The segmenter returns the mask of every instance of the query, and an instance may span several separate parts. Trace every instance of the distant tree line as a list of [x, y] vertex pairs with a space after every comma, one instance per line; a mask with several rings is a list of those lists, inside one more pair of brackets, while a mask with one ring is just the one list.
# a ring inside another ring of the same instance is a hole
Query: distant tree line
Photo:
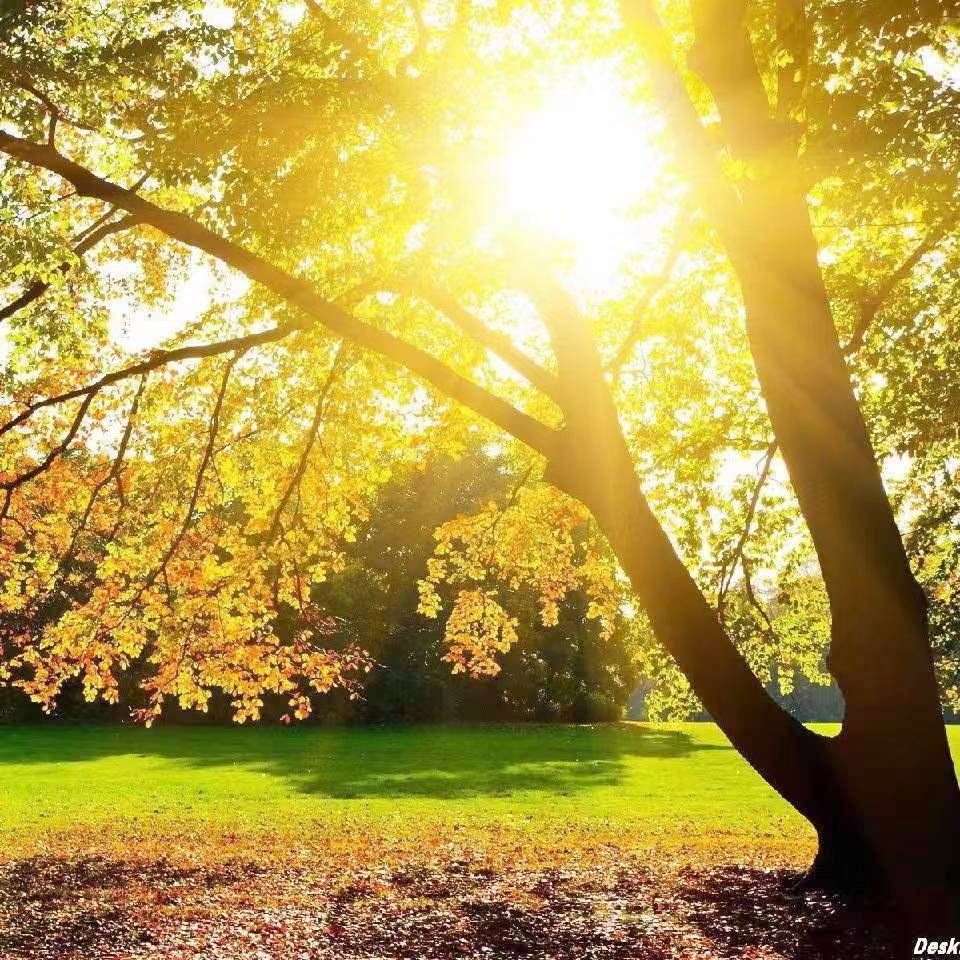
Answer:
[[[637, 639], [620, 626], [610, 638], [602, 638], [597, 621], [586, 618], [587, 597], [573, 591], [561, 605], [559, 622], [551, 628], [542, 626], [535, 596], [522, 593], [510, 612], [517, 620], [521, 642], [500, 658], [501, 670], [497, 676], [476, 678], [454, 673], [444, 658], [444, 618], [430, 619], [418, 613], [418, 582], [434, 549], [434, 529], [456, 514], [474, 511], [484, 502], [507, 496], [508, 474], [495, 457], [475, 448], [458, 457], [435, 457], [421, 469], [404, 472], [386, 485], [355, 543], [349, 546], [343, 569], [313, 591], [313, 601], [331, 615], [333, 645], [359, 644], [372, 653], [376, 664], [354, 700], [341, 691], [314, 697], [312, 723], [331, 724], [411, 722], [555, 721], [589, 723], [622, 719], [649, 720], [646, 697], [655, 682], [646, 676]], [[120, 704], [87, 703], [78, 684], [68, 685], [49, 718], [18, 689], [0, 689], [0, 722], [125, 722], [142, 697], [136, 668], [123, 677]], [[803, 722], [841, 722], [844, 700], [835, 683], [822, 687], [797, 673], [786, 695], [775, 678], [765, 685], [771, 696]], [[206, 713], [180, 710], [171, 703], [168, 720], [179, 723], [229, 723], [232, 713], [228, 697], [215, 695]], [[263, 721], [274, 722], [287, 711], [285, 698], [268, 699]], [[708, 713], [698, 709], [690, 718], [710, 720]], [[278, 632], [290, 631], [287, 624], [277, 623]], [[947, 720], [958, 719], [949, 709]]]

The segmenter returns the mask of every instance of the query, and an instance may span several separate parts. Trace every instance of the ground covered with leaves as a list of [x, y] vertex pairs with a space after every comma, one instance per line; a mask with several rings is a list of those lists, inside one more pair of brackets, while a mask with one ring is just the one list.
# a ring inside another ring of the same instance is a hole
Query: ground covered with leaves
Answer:
[[887, 957], [891, 947], [881, 916], [811, 893], [796, 893], [795, 854], [766, 850], [654, 848], [625, 850], [622, 843], [591, 841], [532, 846], [502, 836], [487, 844], [467, 830], [454, 835], [343, 843], [262, 844], [260, 851], [227, 841], [192, 848], [151, 842], [138, 850], [70, 850], [63, 844], [5, 861], [0, 872], [0, 956], [6, 959], [107, 958], [306, 960], [497, 958], [620, 960], [674, 958], [786, 958], [790, 960]]

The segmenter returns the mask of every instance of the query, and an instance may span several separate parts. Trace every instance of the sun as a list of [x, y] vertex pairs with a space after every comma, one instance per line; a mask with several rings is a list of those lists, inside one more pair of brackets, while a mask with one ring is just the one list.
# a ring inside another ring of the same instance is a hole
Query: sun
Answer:
[[608, 283], [631, 255], [654, 255], [663, 243], [664, 227], [673, 210], [664, 185], [663, 151], [658, 141], [661, 131], [657, 118], [627, 98], [617, 72], [600, 66], [554, 87], [535, 111], [527, 116], [508, 137], [505, 148], [497, 163], [504, 214], [525, 229], [565, 245], [571, 254], [575, 278], [589, 287]]

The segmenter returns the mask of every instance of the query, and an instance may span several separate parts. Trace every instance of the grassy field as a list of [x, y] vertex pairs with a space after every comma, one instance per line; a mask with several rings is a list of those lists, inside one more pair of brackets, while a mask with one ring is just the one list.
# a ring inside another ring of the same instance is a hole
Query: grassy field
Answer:
[[286, 821], [436, 817], [494, 819], [506, 817], [646, 822], [657, 827], [712, 821], [718, 828], [754, 834], [794, 822], [785, 804], [744, 764], [713, 725], [691, 724], [666, 727], [625, 724], [613, 726], [522, 726], [319, 729], [161, 727], [154, 729], [92, 727], [0, 729], [0, 820], [7, 829], [145, 818], [184, 818], [240, 825]]
[[[518, 821], [548, 827], [560, 823], [605, 824], [613, 828], [641, 827], [652, 832], [688, 832], [695, 829], [753, 837], [772, 834], [807, 835], [803, 822], [739, 757], [714, 725], [696, 723], [672, 725], [430, 727], [330, 729], [160, 727], [151, 730], [129, 727], [25, 727], [0, 729], [0, 823], [7, 835], [103, 825], [147, 823], [160, 830], [170, 822], [253, 830], [280, 825], [303, 826], [349, 822], [401, 826], [425, 819], [458, 822]], [[951, 730], [955, 750], [960, 756], [960, 727]]]
[[[807, 837], [807, 826], [739, 757], [714, 725], [701, 723], [666, 725], [627, 724], [594, 726], [511, 726], [321, 729], [311, 728], [95, 727], [15, 727], [0, 729], [0, 825], [6, 836], [124, 824], [157, 830], [188, 825], [255, 831], [285, 825], [295, 829], [325, 828], [344, 823], [396, 828], [425, 821], [480, 824], [498, 821], [544, 829], [573, 824], [662, 833], [706, 832], [744, 837]], [[960, 757], [960, 726], [950, 729], [955, 752]]]

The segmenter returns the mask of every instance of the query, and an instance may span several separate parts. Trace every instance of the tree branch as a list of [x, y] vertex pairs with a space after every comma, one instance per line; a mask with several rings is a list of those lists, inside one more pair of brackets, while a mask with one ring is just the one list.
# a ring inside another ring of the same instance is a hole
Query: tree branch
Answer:
[[33, 82], [34, 68], [25, 66], [0, 52], [0, 77], [33, 97], [42, 104], [50, 119], [50, 126], [48, 136], [48, 145], [53, 145], [57, 121], [61, 120], [78, 129], [93, 131], [93, 127], [69, 116], [42, 90]]
[[204, 344], [194, 344], [174, 349], [155, 351], [144, 360], [124, 368], [109, 372], [90, 384], [72, 389], [63, 393], [43, 398], [30, 404], [18, 415], [0, 426], [0, 437], [27, 421], [39, 410], [82, 398], [90, 400], [103, 389], [121, 381], [150, 372], [170, 363], [191, 359], [202, 359], [236, 351], [245, 351], [263, 344], [280, 340], [303, 327], [300, 323], [288, 322], [257, 333]]
[[777, 106], [780, 116], [785, 119], [797, 113], [801, 104], [806, 84], [810, 41], [809, 25], [807, 21], [805, 0], [777, 0], [776, 19], [778, 42], [782, 50], [789, 55], [790, 60], [779, 67], [777, 82]]
[[625, 337], [608, 367], [611, 383], [616, 384], [642, 333], [643, 323], [652, 305], [669, 281], [681, 252], [686, 238], [688, 224], [684, 222], [678, 228], [662, 268], [658, 275], [653, 278], [634, 312], [634, 318]]
[[326, 378], [318, 394], [314, 414], [301, 455], [290, 481], [277, 505], [266, 539], [268, 544], [274, 541], [279, 531], [283, 512], [295, 490], [299, 490], [305, 472], [323, 420], [327, 398], [332, 387], [344, 353], [344, 346], [341, 342]]
[[621, 0], [620, 4], [623, 18], [639, 44], [649, 71], [649, 78], [653, 94], [666, 118], [677, 145], [676, 160], [695, 189], [698, 199], [717, 227], [725, 244], [732, 248], [739, 248], [741, 203], [733, 186], [721, 167], [716, 149], [709, 139], [680, 72], [672, 56], [670, 41], [664, 30], [652, 0]]
[[139, 601], [161, 575], [166, 576], [167, 566], [176, 553], [192, 523], [198, 505], [206, 471], [214, 456], [217, 435], [219, 431], [221, 412], [227, 389], [235, 364], [246, 351], [241, 349], [235, 352], [226, 363], [211, 416], [208, 435], [188, 504], [187, 511], [177, 533], [163, 554], [160, 561], [150, 572], [141, 585], [126, 612], [114, 628], [121, 626]]
[[771, 441], [761, 461], [762, 466], [749, 503], [742, 530], [729, 560], [725, 563], [721, 573], [717, 604], [718, 615], [723, 623], [724, 602], [733, 580], [738, 563], [743, 567], [744, 550], [750, 535], [763, 488], [769, 476], [774, 458], [779, 448], [777, 441]]
[[[770, 105], [745, 23], [748, 0], [692, 0], [691, 7], [695, 31], [695, 40], [689, 56], [690, 64], [706, 81], [720, 114], [724, 133], [729, 144], [737, 156], [752, 164], [767, 166], [776, 155], [779, 160], [780, 148], [785, 141], [786, 127], [771, 116]], [[785, 171], [777, 169], [778, 176]]]
[[[147, 377], [143, 374], [133, 398], [118, 448], [110, 469], [93, 487], [82, 515], [73, 533], [69, 544], [59, 563], [53, 579], [55, 583], [59, 583], [73, 561], [80, 538], [86, 527], [95, 504], [101, 492], [111, 482], [118, 482], [141, 400], [146, 387]], [[123, 505], [122, 486], [121, 487], [121, 506]]]
[[942, 221], [928, 232], [927, 236], [918, 244], [907, 258], [871, 293], [865, 295], [861, 298], [858, 322], [848, 342], [843, 346], [842, 351], [845, 356], [852, 356], [861, 348], [867, 333], [876, 316], [898, 284], [907, 278], [912, 271], [923, 258], [944, 240], [957, 225], [958, 217], [951, 217]]
[[0, 489], [4, 489], [9, 493], [29, 482], [51, 467], [56, 460], [66, 451], [78, 432], [94, 398], [99, 391], [94, 388], [83, 395], [82, 401], [71, 425], [61, 441], [48, 452], [47, 456], [32, 468], [12, 478], [0, 482]]
[[301, 309], [311, 320], [289, 325], [289, 329], [310, 328], [317, 321], [337, 336], [344, 337], [406, 368], [454, 400], [461, 403], [542, 454], [550, 456], [557, 440], [555, 431], [454, 371], [435, 357], [388, 332], [354, 317], [321, 296], [304, 280], [290, 274], [247, 249], [210, 230], [184, 214], [161, 208], [132, 191], [105, 180], [46, 145], [39, 145], [0, 130], [0, 151], [16, 159], [58, 174], [73, 185], [79, 194], [98, 198], [126, 210], [173, 239], [206, 253], [264, 286], [280, 298]]
[[459, 303], [456, 298], [428, 279], [411, 280], [400, 279], [388, 281], [386, 285], [424, 300], [451, 320], [468, 336], [498, 356], [533, 386], [555, 402], [559, 403], [560, 393], [557, 377], [543, 367], [514, 345], [509, 337], [489, 327]]
[[[112, 223], [104, 223], [100, 226], [84, 232], [80, 241], [72, 248], [72, 253], [75, 258], [80, 259], [98, 244], [108, 237], [132, 227], [138, 222], [134, 216], [128, 216]], [[49, 288], [51, 284], [44, 281], [36, 281], [28, 286], [21, 295], [0, 310], [0, 321], [8, 319], [41, 297]], [[61, 273], [66, 273], [73, 267], [72, 263], [64, 262], [58, 268]]]

